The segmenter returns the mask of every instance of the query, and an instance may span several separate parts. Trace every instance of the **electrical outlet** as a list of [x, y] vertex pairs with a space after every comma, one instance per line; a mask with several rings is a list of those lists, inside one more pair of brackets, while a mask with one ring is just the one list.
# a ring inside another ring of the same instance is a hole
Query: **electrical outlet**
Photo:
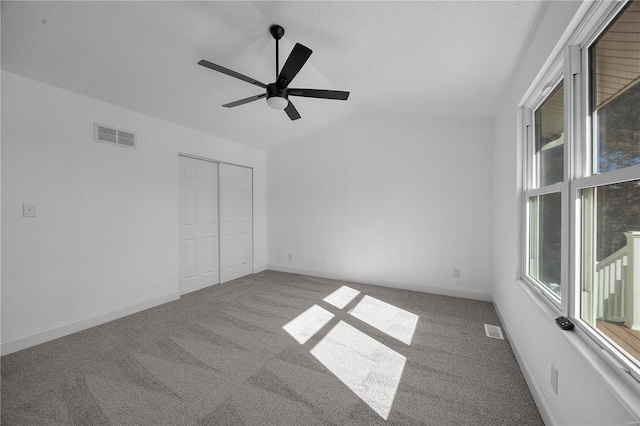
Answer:
[[289, 254], [288, 256], [288, 260], [291, 261], [292, 261], [292, 254]]
[[456, 278], [460, 278], [461, 276], [461, 269], [457, 268], [454, 268], [453, 273], [453, 277]]
[[555, 394], [558, 394], [558, 371], [554, 364], [551, 364], [551, 384], [553, 391], [554, 389]]
[[32, 203], [23, 203], [23, 217], [36, 217], [36, 204]]

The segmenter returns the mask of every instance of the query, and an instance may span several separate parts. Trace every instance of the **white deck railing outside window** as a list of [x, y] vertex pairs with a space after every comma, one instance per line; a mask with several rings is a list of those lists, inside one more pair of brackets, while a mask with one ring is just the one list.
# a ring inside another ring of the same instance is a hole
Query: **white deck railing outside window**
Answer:
[[597, 318], [607, 321], [622, 322], [629, 328], [635, 330], [640, 330], [640, 231], [625, 232], [627, 239], [627, 245], [603, 260], [597, 263], [594, 280], [593, 301]]

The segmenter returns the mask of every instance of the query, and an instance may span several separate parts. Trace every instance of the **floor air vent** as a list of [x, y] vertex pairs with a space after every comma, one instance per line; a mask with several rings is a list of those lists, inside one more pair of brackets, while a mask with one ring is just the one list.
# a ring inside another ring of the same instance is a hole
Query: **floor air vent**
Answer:
[[501, 328], [497, 326], [492, 325], [484, 324], [485, 332], [486, 336], [491, 338], [500, 339], [504, 339], [503, 336]]
[[94, 122], [94, 141], [101, 142], [132, 148], [136, 148], [136, 134], [133, 132], [115, 128], [106, 126]]

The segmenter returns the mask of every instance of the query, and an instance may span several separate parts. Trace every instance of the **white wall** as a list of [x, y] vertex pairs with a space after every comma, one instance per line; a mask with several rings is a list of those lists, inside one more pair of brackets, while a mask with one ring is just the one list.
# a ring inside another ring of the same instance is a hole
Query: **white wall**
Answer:
[[[627, 402], [640, 408], [640, 398], [626, 386], [574, 332], [564, 332], [554, 323], [554, 317], [562, 315], [546, 306], [517, 279], [517, 266], [519, 262], [520, 208], [521, 168], [518, 143], [517, 106], [559, 40], [580, 6], [580, 2], [550, 2], [540, 25], [514, 76], [495, 121], [494, 172], [494, 225], [495, 233], [493, 262], [495, 275], [494, 302], [500, 314], [512, 346], [518, 357], [533, 394], [544, 417], [548, 424], [575, 425], [629, 425], [636, 421], [620, 401], [626, 397]], [[558, 395], [550, 386], [552, 362], [559, 371]]]
[[[473, 298], [489, 300], [491, 290], [492, 204], [491, 195], [493, 120], [480, 119], [374, 114], [358, 114], [293, 143], [269, 151], [269, 268]], [[453, 278], [453, 268], [461, 268], [461, 278]]]
[[[173, 299], [178, 297], [178, 152], [254, 167], [255, 271], [265, 269], [267, 261], [266, 206], [266, 153], [2, 71], [2, 352], [7, 353]], [[93, 122], [138, 132], [138, 147], [134, 150], [93, 142]], [[22, 203], [37, 203], [37, 218], [22, 218]]]

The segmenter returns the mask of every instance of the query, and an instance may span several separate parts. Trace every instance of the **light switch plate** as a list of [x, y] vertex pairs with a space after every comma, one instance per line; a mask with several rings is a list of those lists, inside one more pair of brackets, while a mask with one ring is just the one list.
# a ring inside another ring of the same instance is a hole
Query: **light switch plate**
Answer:
[[32, 203], [23, 203], [23, 217], [36, 217], [36, 204]]

